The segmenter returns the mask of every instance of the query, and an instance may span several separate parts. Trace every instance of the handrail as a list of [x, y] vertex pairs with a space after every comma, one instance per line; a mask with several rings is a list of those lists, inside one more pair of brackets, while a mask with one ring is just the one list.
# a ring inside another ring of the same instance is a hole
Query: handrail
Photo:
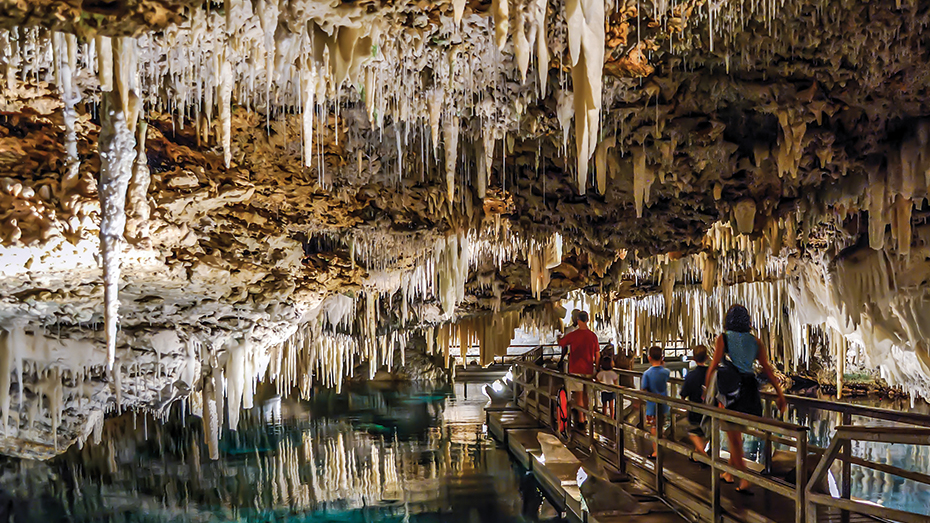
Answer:
[[843, 425], [836, 427], [836, 432], [829, 447], [819, 462], [805, 488], [809, 514], [815, 511], [816, 505], [826, 506], [906, 523], [926, 523], [929, 515], [910, 512], [874, 505], [853, 500], [845, 486], [840, 498], [835, 498], [827, 494], [816, 491], [816, 486], [822, 482], [833, 463], [838, 459], [844, 462], [844, 467], [852, 463], [917, 482], [930, 485], [930, 476], [891, 465], [872, 462], [864, 459], [849, 457], [848, 452], [851, 441], [868, 441], [917, 445], [930, 445], [930, 429], [916, 428], [903, 432], [897, 427], [856, 426]]
[[[624, 396], [640, 401], [641, 414], [645, 402], [649, 401], [701, 414], [709, 418], [711, 422], [711, 456], [704, 456], [677, 442], [664, 438], [664, 430], [658, 430], [655, 434], [626, 422], [625, 418], [615, 415], [623, 407], [614, 410], [614, 419], [599, 413], [593, 408], [582, 408], [572, 405], [572, 409], [584, 412], [590, 417], [588, 441], [594, 442], [594, 420], [599, 420], [613, 426], [617, 431], [616, 445], [619, 456], [623, 457], [623, 438], [626, 433], [645, 438], [656, 444], [657, 455], [655, 461], [655, 486], [660, 496], [664, 495], [664, 453], [668, 450], [685, 455], [712, 468], [711, 483], [713, 521], [720, 521], [722, 515], [720, 505], [720, 473], [728, 473], [737, 478], [745, 480], [762, 488], [796, 500], [796, 523], [805, 521], [807, 505], [805, 498], [808, 428], [778, 420], [758, 417], [625, 387], [601, 383], [585, 377], [571, 376], [524, 360], [515, 362], [513, 375], [515, 399], [519, 405], [519, 386], [524, 389], [523, 407], [530, 414], [530, 394], [534, 394], [536, 418], [542, 422], [540, 396], [546, 396], [551, 401], [554, 395], [552, 391], [553, 380], [549, 380], [549, 392], [543, 392], [538, 384], [540, 375], [574, 379], [594, 391], [615, 392], [618, 406], [622, 406]], [[783, 441], [796, 448], [796, 472], [798, 481], [792, 486], [749, 470], [740, 470], [720, 460], [720, 422], [727, 422], [765, 432], [781, 434], [793, 439]], [[656, 427], [664, 427], [664, 409], [656, 409]], [[527, 377], [529, 371], [534, 372], [531, 383]]]
[[[930, 415], [901, 411], [895, 411], [874, 407], [842, 402], [836, 402], [815, 398], [786, 394], [786, 398], [791, 405], [823, 410], [856, 416], [867, 417], [871, 419], [880, 419], [886, 421], [911, 424], [930, 428]], [[613, 370], [622, 376], [641, 377], [644, 371], [629, 370], [614, 368]], [[768, 392], [760, 392], [763, 400], [774, 401], [778, 396]], [[683, 378], [669, 377], [669, 383], [680, 387], [684, 382]]]
[[596, 390], [619, 393], [640, 400], [665, 404], [704, 415], [717, 415], [721, 420], [739, 424], [745, 422], [770, 427], [774, 430], [803, 431], [807, 432], [810, 428], [774, 419], [739, 413], [733, 411], [691, 402], [673, 397], [656, 394], [641, 390], [598, 382], [593, 379], [570, 375], [529, 363], [519, 363], [528, 369], [553, 376], [564, 377], [583, 382]]

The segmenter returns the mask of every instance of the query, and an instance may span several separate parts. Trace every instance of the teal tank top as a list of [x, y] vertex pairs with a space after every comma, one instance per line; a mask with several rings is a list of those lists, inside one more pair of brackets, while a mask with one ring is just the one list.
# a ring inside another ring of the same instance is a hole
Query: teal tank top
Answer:
[[754, 364], [757, 358], [759, 348], [757, 340], [753, 334], [730, 331], [726, 331], [727, 351], [730, 359], [736, 368], [741, 372], [747, 374], [754, 374]]

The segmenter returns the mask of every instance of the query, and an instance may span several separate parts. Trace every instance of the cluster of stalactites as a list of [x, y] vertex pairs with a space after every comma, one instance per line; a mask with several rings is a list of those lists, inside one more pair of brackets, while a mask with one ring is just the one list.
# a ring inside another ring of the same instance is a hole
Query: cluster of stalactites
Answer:
[[807, 361], [809, 355], [805, 346], [799, 343], [801, 324], [791, 306], [787, 285], [784, 279], [772, 282], [744, 283], [719, 287], [708, 293], [697, 287], [680, 288], [668, 293], [618, 300], [604, 305], [603, 318], [609, 318], [608, 324], [616, 339], [624, 346], [638, 353], [652, 345], [669, 346], [713, 345], [715, 339], [723, 330], [724, 317], [729, 305], [742, 304], [750, 311], [755, 332], [769, 349], [776, 360], [796, 367], [800, 361]]
[[[427, 332], [428, 352], [432, 354], [440, 354], [444, 357], [445, 365], [449, 366], [452, 348], [457, 346], [459, 350], [458, 357], [462, 360], [477, 357], [480, 365], [487, 365], [494, 362], [495, 358], [506, 355], [514, 337], [516, 329], [521, 328], [537, 333], [541, 338], [560, 329], [566, 311], [553, 303], [548, 303], [543, 306], [495, 313], [460, 319], [455, 322], [445, 323]], [[477, 353], [470, 349], [477, 348]]]
[[925, 282], [930, 271], [926, 263], [930, 241], [930, 230], [921, 227], [915, 231], [919, 241], [912, 245], [908, 255], [900, 255], [888, 248], [878, 250], [860, 247], [847, 250], [833, 259], [806, 259], [794, 264], [790, 276], [792, 297], [796, 308], [806, 323], [827, 326], [829, 332], [845, 337], [850, 344], [832, 344], [839, 366], [851, 344], [862, 352], [862, 358], [869, 368], [880, 370], [882, 378], [890, 384], [901, 386], [914, 395], [926, 396], [930, 390], [930, 355], [925, 342], [930, 333], [927, 327], [930, 310]]
[[548, 241], [542, 242], [530, 241], [528, 247], [526, 255], [530, 270], [530, 286], [533, 295], [537, 300], [541, 298], [541, 293], [548, 288], [550, 280], [550, 270], [560, 265], [562, 261], [562, 236], [556, 232]]

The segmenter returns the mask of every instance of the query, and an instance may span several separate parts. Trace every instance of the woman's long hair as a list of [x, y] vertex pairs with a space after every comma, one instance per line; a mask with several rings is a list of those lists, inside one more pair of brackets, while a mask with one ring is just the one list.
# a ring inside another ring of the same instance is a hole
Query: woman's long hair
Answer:
[[743, 305], [735, 304], [730, 307], [726, 314], [724, 328], [728, 331], [747, 333], [751, 331], [752, 327], [751, 319], [747, 309]]

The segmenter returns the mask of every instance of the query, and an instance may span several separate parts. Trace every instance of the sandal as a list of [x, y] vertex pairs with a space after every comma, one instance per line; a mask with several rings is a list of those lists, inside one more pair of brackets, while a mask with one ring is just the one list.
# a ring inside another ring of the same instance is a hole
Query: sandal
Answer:
[[649, 460], [655, 460], [657, 459], [657, 455], [655, 454], [651, 454], [646, 457]]
[[739, 493], [746, 496], [754, 496], [754, 492], [750, 489], [752, 488], [747, 488], [743, 489], [743, 488], [738, 487], [734, 490]]
[[725, 475], [721, 475], [720, 478], [723, 482], [729, 484], [733, 484], [735, 483], [735, 479], [732, 479], [732, 478], [729, 480], [726, 479]]

